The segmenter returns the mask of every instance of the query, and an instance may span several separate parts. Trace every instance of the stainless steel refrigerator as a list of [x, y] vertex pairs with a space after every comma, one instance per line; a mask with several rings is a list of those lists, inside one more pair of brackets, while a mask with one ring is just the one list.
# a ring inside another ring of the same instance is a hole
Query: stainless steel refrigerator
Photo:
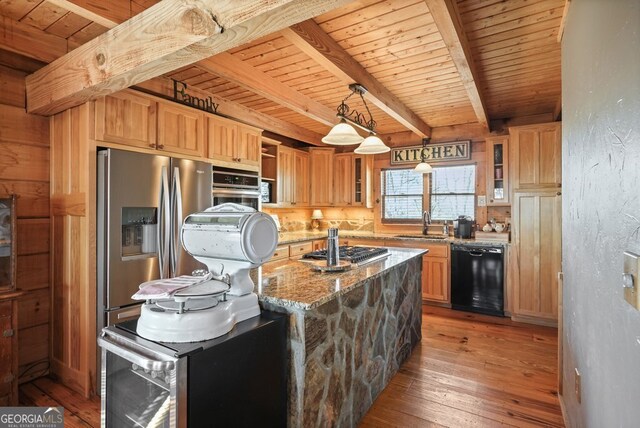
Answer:
[[97, 294], [98, 334], [104, 326], [139, 316], [140, 302], [130, 299], [141, 283], [151, 280], [189, 274], [195, 269], [206, 269], [205, 265], [198, 262], [185, 252], [180, 242], [180, 230], [183, 220], [187, 215], [210, 207], [212, 203], [212, 169], [210, 164], [189, 160], [110, 149], [98, 151], [97, 210]]

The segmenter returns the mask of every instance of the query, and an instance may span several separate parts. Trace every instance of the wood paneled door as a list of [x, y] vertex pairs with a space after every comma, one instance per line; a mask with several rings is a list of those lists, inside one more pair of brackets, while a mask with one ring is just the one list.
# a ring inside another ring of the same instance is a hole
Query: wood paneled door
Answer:
[[157, 102], [150, 98], [143, 95], [139, 95], [134, 91], [122, 91], [98, 99], [95, 103], [95, 128], [96, 140], [148, 149], [156, 149], [156, 120]]
[[511, 149], [510, 158], [512, 178], [511, 185], [514, 191], [532, 189], [561, 187], [562, 180], [561, 173], [561, 122], [515, 127], [510, 128], [510, 143]]

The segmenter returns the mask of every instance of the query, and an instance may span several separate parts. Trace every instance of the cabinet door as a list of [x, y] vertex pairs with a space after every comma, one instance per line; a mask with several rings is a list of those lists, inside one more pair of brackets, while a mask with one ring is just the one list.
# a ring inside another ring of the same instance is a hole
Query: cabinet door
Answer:
[[95, 128], [96, 140], [127, 145], [144, 148], [156, 148], [156, 114], [157, 102], [137, 95], [131, 91], [121, 91], [96, 100], [95, 107]]
[[284, 147], [278, 147], [277, 188], [277, 200], [278, 204], [286, 206], [293, 204], [294, 200], [294, 150]]
[[310, 176], [310, 202], [312, 206], [328, 206], [332, 205], [334, 201], [333, 180], [333, 167], [334, 149], [328, 148], [309, 148], [310, 158], [310, 168], [313, 172]]
[[308, 153], [295, 150], [294, 153], [294, 204], [297, 206], [308, 206], [310, 201], [309, 166], [309, 157]]
[[336, 206], [347, 206], [352, 204], [352, 197], [354, 182], [352, 174], [352, 154], [339, 154], [334, 156], [334, 183], [333, 187], [334, 191], [334, 202]]
[[511, 181], [512, 187], [515, 191], [522, 190], [544, 188], [556, 188], [561, 186], [561, 126], [559, 122], [544, 124], [510, 128], [510, 134], [512, 174]]
[[203, 128], [204, 116], [203, 114], [193, 109], [167, 103], [168, 104], [161, 103], [158, 108], [158, 143], [157, 148], [168, 152], [199, 157], [203, 157], [205, 153], [204, 146], [204, 132]]
[[16, 328], [17, 326], [14, 318], [15, 314], [15, 300], [8, 300], [0, 301], [0, 406], [18, 406], [17, 385], [17, 351]]
[[490, 137], [486, 139], [486, 181], [487, 205], [492, 206], [508, 206], [509, 204], [509, 141], [509, 136], [505, 135], [506, 136]]
[[238, 139], [235, 148], [235, 155], [236, 161], [244, 165], [259, 166], [261, 157], [260, 153], [261, 147], [261, 131], [248, 127], [238, 125]]
[[213, 117], [207, 117], [207, 158], [229, 162], [234, 162], [235, 157], [234, 152], [234, 143], [236, 139], [237, 131], [237, 125], [224, 120]]
[[422, 299], [427, 300], [449, 303], [449, 264], [447, 258], [423, 256], [422, 292]]
[[513, 299], [513, 314], [553, 320], [557, 320], [558, 302], [558, 290], [557, 275], [560, 270], [561, 258], [561, 191], [554, 190], [535, 192], [514, 192], [513, 209], [513, 253], [509, 260], [511, 272]]

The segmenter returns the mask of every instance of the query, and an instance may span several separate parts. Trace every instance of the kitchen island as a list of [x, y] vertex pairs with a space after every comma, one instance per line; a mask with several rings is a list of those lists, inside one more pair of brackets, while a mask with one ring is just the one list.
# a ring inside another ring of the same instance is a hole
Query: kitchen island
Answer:
[[312, 271], [306, 263], [295, 260], [264, 266], [255, 272], [256, 288], [263, 309], [289, 314], [290, 319], [289, 332], [290, 370], [289, 427], [323, 426], [355, 426], [409, 355], [421, 338], [421, 288], [422, 256], [426, 250], [389, 248], [389, 257], [342, 273], [320, 273]]

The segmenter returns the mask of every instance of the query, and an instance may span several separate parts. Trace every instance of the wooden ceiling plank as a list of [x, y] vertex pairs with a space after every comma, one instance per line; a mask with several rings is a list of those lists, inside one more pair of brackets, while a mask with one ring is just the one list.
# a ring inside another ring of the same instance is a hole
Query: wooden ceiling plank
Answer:
[[198, 62], [197, 66], [204, 71], [214, 74], [239, 85], [263, 97], [283, 105], [290, 109], [326, 125], [333, 126], [337, 121], [335, 111], [305, 96], [301, 93], [260, 71], [229, 53], [224, 52]]
[[306, 54], [320, 64], [346, 84], [358, 82], [367, 88], [366, 98], [383, 111], [417, 134], [423, 137], [430, 137], [431, 129], [422, 119], [409, 109], [394, 95], [390, 92], [362, 66], [357, 62], [334, 40], [326, 33], [312, 20], [307, 20], [282, 31], [283, 35]]
[[32, 26], [41, 30], [44, 30], [68, 13], [66, 10], [58, 7], [47, 0], [41, 3], [28, 14], [20, 20], [21, 22]]
[[11, 18], [12, 20], [18, 21], [27, 15], [44, 0], [0, 0], [0, 15]]
[[[238, 103], [232, 102], [209, 92], [203, 91], [193, 87], [189, 87], [189, 91], [198, 96], [205, 98], [210, 97], [219, 105], [219, 109], [222, 114], [229, 116], [253, 126], [315, 145], [321, 145], [322, 135], [302, 128], [248, 108]], [[173, 82], [170, 78], [158, 77], [136, 85], [135, 88], [151, 94], [167, 98], [172, 99], [173, 95]]]
[[67, 52], [67, 41], [60, 37], [46, 33], [32, 26], [12, 19], [4, 16], [0, 16], [0, 48], [12, 52], [47, 63], [48, 63], [63, 55]]
[[242, 2], [221, 2], [213, 0], [164, 0], [27, 77], [27, 109], [32, 113], [50, 115], [90, 100], [125, 88], [248, 42], [344, 4], [350, 0], [275, 0], [268, 2], [257, 0], [246, 0]]
[[450, 52], [452, 59], [456, 66], [460, 75], [462, 81], [466, 89], [472, 106], [476, 114], [479, 123], [488, 130], [489, 128], [489, 120], [484, 102], [479, 86], [479, 76], [469, 47], [467, 38], [457, 9], [455, 0], [425, 0], [431, 14]]
[[67, 13], [67, 14], [47, 28], [46, 32], [66, 39], [77, 32], [91, 24], [91, 21], [79, 15], [72, 13]]
[[108, 29], [94, 22], [78, 31], [72, 35], [67, 39], [68, 43], [68, 50], [70, 51], [80, 46], [93, 39], [101, 34], [105, 33]]

